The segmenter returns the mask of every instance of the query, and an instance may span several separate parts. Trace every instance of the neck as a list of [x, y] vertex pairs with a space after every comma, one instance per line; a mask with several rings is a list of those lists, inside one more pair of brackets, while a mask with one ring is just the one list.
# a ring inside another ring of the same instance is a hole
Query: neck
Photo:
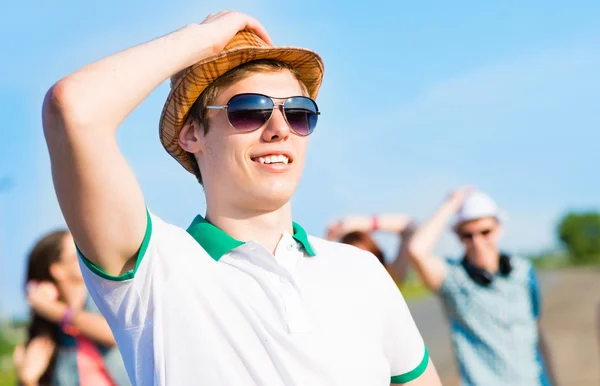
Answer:
[[85, 287], [83, 283], [77, 282], [68, 282], [65, 281], [58, 283], [58, 288], [61, 295], [62, 299], [69, 307], [76, 308], [81, 308], [85, 301], [86, 294]]
[[259, 243], [273, 253], [284, 232], [293, 233], [291, 210], [291, 206], [289, 202], [283, 206], [273, 211], [245, 210], [220, 208], [207, 205], [207, 210], [206, 219], [219, 228], [234, 238], [241, 241], [246, 241], [253, 240]]

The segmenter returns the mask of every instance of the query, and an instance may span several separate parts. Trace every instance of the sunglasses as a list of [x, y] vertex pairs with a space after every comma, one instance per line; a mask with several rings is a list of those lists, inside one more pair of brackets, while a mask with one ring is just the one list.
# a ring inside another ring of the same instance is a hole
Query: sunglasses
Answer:
[[484, 229], [484, 230], [477, 232], [467, 232], [459, 233], [459, 238], [464, 241], [467, 240], [473, 240], [474, 236], [476, 235], [480, 235], [484, 237], [486, 237], [492, 233], [494, 229]]
[[[316, 102], [307, 97], [301, 96], [295, 96], [287, 98], [272, 98], [265, 95], [253, 93], [245, 93], [233, 96], [226, 105], [220, 106], [207, 106], [208, 109], [219, 109], [226, 110], [228, 120], [231, 126], [238, 131], [243, 132], [250, 132], [261, 128], [267, 124], [271, 118], [275, 107], [281, 109], [283, 115], [291, 130], [298, 135], [303, 136], [307, 136], [313, 132], [316, 126], [319, 113]], [[283, 102], [275, 103], [274, 99], [283, 100]]]

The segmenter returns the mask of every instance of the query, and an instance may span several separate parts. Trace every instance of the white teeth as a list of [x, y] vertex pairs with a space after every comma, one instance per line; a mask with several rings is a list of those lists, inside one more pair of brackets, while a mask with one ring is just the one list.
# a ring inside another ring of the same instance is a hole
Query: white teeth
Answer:
[[269, 156], [259, 157], [258, 160], [261, 164], [265, 164], [282, 163], [286, 166], [289, 162], [289, 158], [284, 155], [271, 155]]

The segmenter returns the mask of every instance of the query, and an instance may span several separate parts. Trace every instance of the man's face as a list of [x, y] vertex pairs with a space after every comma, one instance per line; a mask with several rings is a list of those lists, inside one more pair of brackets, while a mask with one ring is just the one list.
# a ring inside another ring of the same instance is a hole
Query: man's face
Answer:
[[[207, 196], [217, 205], [232, 205], [261, 212], [277, 210], [289, 201], [299, 182], [303, 169], [308, 138], [297, 135], [290, 129], [280, 109], [276, 108], [267, 124], [257, 130], [250, 132], [239, 132], [228, 123], [226, 110], [213, 110], [209, 112], [209, 129], [206, 135], [200, 135], [201, 150], [197, 155]], [[277, 72], [255, 73], [223, 90], [213, 104], [218, 105], [226, 105], [233, 96], [243, 93], [260, 93], [274, 98], [284, 98], [303, 95], [299, 81], [287, 70]], [[286, 163], [268, 157], [284, 156]]]
[[498, 258], [498, 243], [501, 233], [500, 225], [496, 219], [492, 217], [488, 217], [462, 223], [456, 232], [465, 249], [467, 257], [472, 264], [479, 267], [486, 268], [492, 266], [496, 266]]

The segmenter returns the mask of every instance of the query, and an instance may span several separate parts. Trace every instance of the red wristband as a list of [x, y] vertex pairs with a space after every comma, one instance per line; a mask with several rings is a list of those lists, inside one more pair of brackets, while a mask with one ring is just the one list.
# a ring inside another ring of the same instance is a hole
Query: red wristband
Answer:
[[379, 228], [379, 224], [377, 216], [372, 216], [372, 220], [371, 218], [372, 224], [372, 229], [373, 231], [377, 231]]

